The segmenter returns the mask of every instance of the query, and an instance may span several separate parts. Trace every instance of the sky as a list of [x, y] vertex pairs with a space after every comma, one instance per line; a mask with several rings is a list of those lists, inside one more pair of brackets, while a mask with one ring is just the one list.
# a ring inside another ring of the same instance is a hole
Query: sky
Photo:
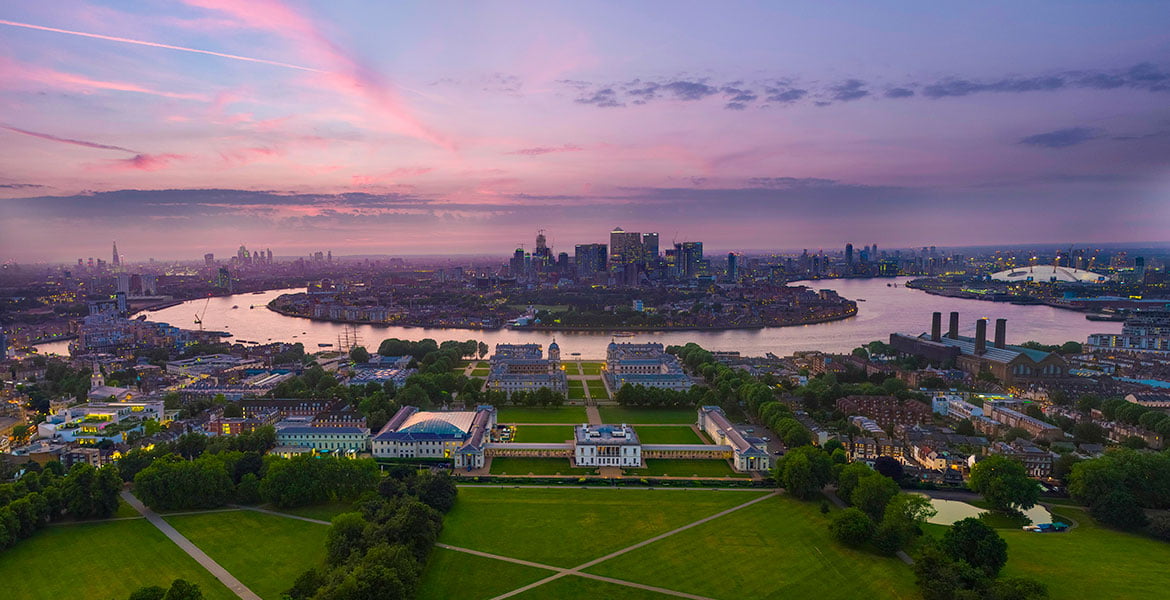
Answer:
[[662, 242], [701, 240], [710, 251], [841, 248], [846, 242], [884, 247], [1170, 240], [1170, 2], [549, 2], [402, 2], [267, 0], [182, 0], [92, 1], [0, 3], [0, 261], [63, 261], [106, 256], [114, 239], [128, 260], [198, 258], [205, 252], [231, 254], [241, 243], [289, 256], [330, 249], [335, 254], [508, 254], [519, 245], [531, 250], [537, 229], [545, 229], [555, 252], [580, 243], [605, 242], [612, 227], [661, 233]]

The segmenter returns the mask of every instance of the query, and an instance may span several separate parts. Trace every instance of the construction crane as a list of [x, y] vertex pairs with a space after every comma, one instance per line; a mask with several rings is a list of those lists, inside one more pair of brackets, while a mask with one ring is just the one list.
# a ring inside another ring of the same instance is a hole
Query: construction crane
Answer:
[[195, 315], [194, 323], [198, 325], [201, 332], [203, 329], [203, 317], [206, 313], [211, 297], [210, 294], [201, 312]]

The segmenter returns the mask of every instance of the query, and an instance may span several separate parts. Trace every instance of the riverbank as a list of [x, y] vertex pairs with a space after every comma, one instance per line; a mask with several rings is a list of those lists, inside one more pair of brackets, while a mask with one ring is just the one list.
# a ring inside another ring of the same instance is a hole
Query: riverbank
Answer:
[[953, 288], [935, 288], [925, 287], [915, 279], [905, 283], [904, 287], [920, 291], [930, 295], [951, 298], [1024, 306], [1044, 306], [1073, 312], [1082, 313], [1090, 312], [1089, 310], [1030, 296], [1020, 296], [1003, 293], [995, 293], [981, 294]]
[[802, 326], [843, 320], [855, 317], [857, 313], [856, 304], [844, 314], [801, 320], [797, 322], [750, 325], [706, 326], [670, 326], [646, 327], [617, 325], [597, 327], [538, 325], [518, 327], [492, 327], [470, 324], [463, 324], [454, 326], [427, 324], [380, 323], [365, 321], [321, 318], [303, 315], [275, 306], [277, 298], [267, 303], [266, 308], [281, 315], [319, 322], [358, 325], [387, 328], [394, 327], [432, 329], [453, 329], [489, 331], [507, 330], [511, 331], [605, 333], [620, 331], [645, 333], [694, 331], [699, 332], [738, 331]]

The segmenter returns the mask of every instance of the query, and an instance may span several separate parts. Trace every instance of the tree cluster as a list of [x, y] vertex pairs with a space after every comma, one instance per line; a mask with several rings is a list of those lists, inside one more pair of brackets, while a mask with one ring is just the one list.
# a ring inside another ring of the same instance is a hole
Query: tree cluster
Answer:
[[921, 532], [921, 525], [936, 513], [929, 499], [921, 495], [901, 493], [896, 481], [862, 463], [851, 463], [841, 468], [837, 476], [837, 495], [853, 506], [836, 515], [830, 525], [830, 530], [836, 539], [848, 545], [859, 546], [870, 543], [881, 552], [892, 554], [907, 547]]
[[1170, 415], [1160, 410], [1154, 409], [1126, 401], [1120, 397], [1103, 401], [1100, 408], [1106, 419], [1118, 421], [1143, 428], [1150, 431], [1155, 432], [1165, 437], [1170, 437]]
[[1170, 508], [1170, 450], [1157, 453], [1120, 448], [1110, 451], [1098, 458], [1078, 462], [1073, 465], [1069, 477], [1069, 490], [1074, 499], [1088, 505], [1093, 517], [1104, 524], [1123, 529], [1137, 529], [1148, 525], [1148, 519], [1143, 509], [1161, 509]]
[[992, 528], [976, 518], [967, 518], [954, 523], [937, 543], [929, 540], [921, 546], [913, 567], [919, 588], [924, 600], [1036, 600], [1048, 598], [1047, 587], [1031, 578], [998, 578], [998, 574], [1008, 560], [1007, 544]]
[[614, 399], [619, 405], [628, 406], [657, 408], [662, 407], [695, 407], [701, 402], [706, 390], [698, 386], [693, 386], [690, 390], [685, 392], [641, 385], [633, 385], [626, 383], [615, 394]]
[[20, 540], [28, 537], [51, 522], [68, 516], [79, 519], [107, 518], [117, 510], [122, 481], [115, 466], [108, 466], [98, 469], [86, 464], [77, 464], [64, 476], [60, 475], [60, 463], [49, 463], [57, 466], [39, 471], [29, 470], [15, 482], [0, 484], [0, 550], [6, 549]]
[[442, 527], [442, 514], [453, 506], [456, 492], [454, 484], [446, 474], [420, 474], [411, 468], [394, 468], [378, 485], [378, 494], [359, 503], [359, 511], [341, 514], [334, 518], [326, 542], [327, 565], [323, 568], [309, 570], [300, 575], [285, 595], [292, 600], [408, 599], [416, 596], [423, 567]]

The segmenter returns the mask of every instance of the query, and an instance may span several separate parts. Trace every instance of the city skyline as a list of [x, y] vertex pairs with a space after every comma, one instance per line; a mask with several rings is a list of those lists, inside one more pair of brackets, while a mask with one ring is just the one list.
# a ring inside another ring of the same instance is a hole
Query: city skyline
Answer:
[[163, 6], [71, 2], [7, 7], [0, 13], [1, 139], [9, 151], [0, 156], [0, 261], [72, 261], [120, 239], [133, 259], [197, 257], [259, 239], [285, 257], [331, 247], [336, 254], [504, 254], [543, 227], [558, 250], [603, 240], [614, 225], [659, 232], [664, 240], [702, 240], [712, 251], [833, 248], [877, 240], [883, 248], [1003, 244], [1167, 241], [1170, 141], [1170, 67], [1166, 64], [1168, 7], [1154, 4], [939, 7], [915, 3], [846, 7], [810, 5], [711, 7], [644, 4], [601, 8], [567, 4], [422, 10], [409, 6], [188, 0]]

